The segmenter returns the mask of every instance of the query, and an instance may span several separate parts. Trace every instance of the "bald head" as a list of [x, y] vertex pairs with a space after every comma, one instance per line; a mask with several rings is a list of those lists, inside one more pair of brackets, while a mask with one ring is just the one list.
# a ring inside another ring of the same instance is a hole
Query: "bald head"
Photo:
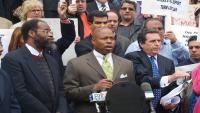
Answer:
[[[95, 28], [93, 34], [93, 38], [97, 38], [96, 37], [98, 38], [101, 34], [102, 35], [108, 34], [106, 33], [110, 34], [114, 35], [114, 34], [111, 29], [110, 29], [107, 27], [98, 27], [100, 28]], [[105, 33], [106, 34], [104, 34], [104, 33]]]
[[112, 52], [113, 49], [115, 44], [115, 38], [114, 33], [111, 31], [112, 30], [106, 27], [99, 27], [101, 28], [96, 28], [93, 33], [93, 37], [92, 42], [93, 45], [95, 50], [104, 55], [105, 55]]

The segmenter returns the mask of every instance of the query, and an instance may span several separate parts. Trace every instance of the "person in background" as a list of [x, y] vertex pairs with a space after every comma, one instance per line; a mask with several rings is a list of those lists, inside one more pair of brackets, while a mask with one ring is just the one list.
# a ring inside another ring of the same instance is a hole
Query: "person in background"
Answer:
[[11, 21], [7, 19], [0, 16], [0, 26], [1, 24], [0, 29], [8, 29], [13, 25]]
[[[15, 96], [15, 95], [12, 82], [10, 77], [4, 70], [0, 69], [0, 109], [1, 113], [21, 113], [21, 109], [17, 100]], [[2, 54], [3, 50], [2, 42], [1, 41], [1, 37], [0, 40], [0, 55]]]
[[[165, 32], [164, 29], [163, 25], [160, 19], [156, 18], [150, 18], [146, 20], [144, 24], [144, 28], [142, 29], [155, 29], [159, 31], [159, 34], [161, 38], [161, 43], [160, 54], [172, 60], [173, 60], [175, 66], [179, 65], [177, 64], [189, 58], [189, 53], [185, 46], [178, 40], [177, 39], [175, 35], [172, 31], [169, 31]], [[136, 42], [131, 43], [127, 49], [125, 53], [126, 54], [131, 53], [129, 52], [139, 51], [141, 50], [139, 46], [138, 41], [134, 41]]]
[[139, 20], [135, 19], [136, 13], [136, 3], [134, 1], [128, 0], [123, 0], [121, 4], [119, 12], [120, 16], [120, 20], [117, 31], [116, 30], [117, 35], [121, 35], [128, 38], [130, 41], [131, 42], [135, 42], [133, 41], [137, 40], [137, 37], [138, 33], [142, 27], [143, 26], [143, 22], [139, 22]]
[[[91, 13], [90, 12], [89, 18], [90, 18], [89, 20], [91, 24], [90, 25], [91, 31], [92, 33], [94, 29], [101, 27], [107, 27], [108, 25], [108, 17], [106, 13], [101, 11], [97, 11], [97, 10], [95, 11]], [[81, 40], [80, 43], [76, 44], [75, 47], [75, 51], [77, 55], [77, 57], [78, 57], [82, 55], [86, 54], [92, 51], [93, 50], [92, 39], [92, 34], [91, 32], [90, 36], [85, 39]], [[115, 44], [115, 46], [113, 50], [113, 53], [119, 56], [124, 56], [124, 53], [122, 49], [121, 44], [118, 39]]]
[[200, 63], [200, 42], [196, 35], [195, 36], [191, 36], [188, 40], [188, 46], [190, 57], [187, 59], [179, 63], [179, 66], [187, 65], [191, 64]]
[[15, 50], [23, 46], [24, 44], [24, 42], [21, 31], [21, 27], [17, 27], [17, 29], [16, 27], [12, 34], [10, 42], [8, 48], [8, 52], [14, 51]]
[[[190, 55], [190, 58], [187, 59], [182, 62], [180, 62], [178, 66], [190, 65], [191, 64], [200, 63], [200, 41], [197, 37], [196, 35], [192, 36], [188, 39], [188, 47]], [[182, 113], [186, 113], [184, 112], [187, 111], [187, 113], [193, 113], [194, 106], [197, 100], [198, 96], [192, 89], [192, 83], [190, 83], [186, 89], [185, 87], [185, 89], [182, 94], [183, 94], [183, 98], [181, 106], [181, 109]]]
[[39, 0], [25, 0], [22, 4], [22, 5], [18, 7], [15, 11], [13, 15], [18, 17], [21, 21], [17, 23], [10, 27], [13, 29], [17, 27], [21, 27], [23, 23], [29, 19], [30, 18], [42, 18], [44, 15], [43, 9], [43, 5], [41, 1]]
[[77, 18], [78, 20], [78, 34], [81, 40], [84, 39], [85, 39], [89, 36], [91, 32], [90, 30], [90, 26], [89, 24], [86, 10], [87, 6], [86, 0], [75, 0], [76, 2], [75, 4], [69, 3], [68, 8], [68, 16], [73, 18]]
[[119, 18], [117, 13], [116, 12], [111, 10], [112, 11], [107, 11], [108, 19], [108, 28], [110, 28], [115, 34], [116, 40], [121, 43], [123, 54], [124, 54], [126, 50], [130, 43], [130, 40], [126, 37], [123, 36], [116, 33], [118, 26], [119, 22]]
[[200, 111], [199, 106], [200, 108], [200, 97], [199, 99], [200, 91], [200, 83], [199, 85], [200, 81], [200, 65], [198, 65], [192, 72], [192, 89], [196, 96], [196, 102], [194, 104], [193, 112], [191, 113], [199, 113]]
[[196, 27], [199, 27], [199, 20], [200, 12], [200, 8], [199, 8], [195, 11], [194, 16], [195, 14]]
[[115, 8], [114, 6], [110, 0], [94, 0], [94, 1], [87, 4], [87, 13], [89, 14], [94, 11], [96, 10], [105, 12], [111, 10], [113, 10], [118, 11], [116, 6]]

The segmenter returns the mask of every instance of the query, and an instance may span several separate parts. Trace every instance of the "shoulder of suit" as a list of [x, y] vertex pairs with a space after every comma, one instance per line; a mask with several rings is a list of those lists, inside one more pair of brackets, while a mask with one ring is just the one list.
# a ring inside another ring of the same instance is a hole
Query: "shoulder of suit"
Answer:
[[23, 56], [21, 48], [18, 49], [14, 51], [9, 52], [3, 57], [10, 57], [13, 58], [11, 57], [15, 58], [22, 57]]
[[163, 60], [164, 61], [168, 62], [172, 62], [174, 61], [164, 56], [159, 54], [158, 57], [159, 58]]
[[125, 62], [129, 62], [133, 63], [129, 60], [124, 58], [113, 54], [113, 57], [116, 58], [121, 61]]
[[136, 51], [128, 53], [127, 52], [126, 56], [133, 56], [131, 57], [141, 56], [143, 53], [140, 51]]

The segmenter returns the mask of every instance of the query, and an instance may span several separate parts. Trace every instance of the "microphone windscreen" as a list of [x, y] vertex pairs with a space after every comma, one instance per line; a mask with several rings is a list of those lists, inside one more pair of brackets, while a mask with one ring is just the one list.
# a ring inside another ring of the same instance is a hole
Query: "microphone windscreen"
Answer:
[[146, 91], [152, 91], [151, 85], [147, 82], [143, 82], [141, 85], [141, 89], [145, 92]]
[[145, 97], [145, 98], [149, 100], [149, 99], [153, 99], [154, 97], [154, 96], [151, 86], [148, 82], [143, 82], [145, 83], [142, 83], [140, 87], [142, 87], [140, 88], [144, 91]]

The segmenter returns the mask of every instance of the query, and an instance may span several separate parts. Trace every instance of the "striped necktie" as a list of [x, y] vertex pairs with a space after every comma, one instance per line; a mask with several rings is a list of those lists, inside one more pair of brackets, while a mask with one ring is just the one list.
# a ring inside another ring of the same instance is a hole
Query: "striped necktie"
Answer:
[[106, 75], [108, 80], [112, 80], [113, 76], [113, 70], [111, 65], [109, 61], [108, 62], [108, 57], [106, 56], [104, 56], [103, 59], [102, 67], [104, 72]]
[[[153, 92], [155, 97], [152, 101], [154, 109], [155, 108], [156, 108], [158, 103], [159, 103], [161, 95], [161, 89], [160, 88], [158, 89], [153, 89]], [[151, 55], [150, 60], [152, 68], [153, 78], [155, 77], [159, 77], [160, 75], [159, 76], [159, 71], [157, 66], [155, 62], [156, 60], [156, 58], [152, 56]]]
[[106, 6], [107, 5], [103, 4], [100, 6], [102, 7], [102, 11], [105, 12], [106, 12]]

